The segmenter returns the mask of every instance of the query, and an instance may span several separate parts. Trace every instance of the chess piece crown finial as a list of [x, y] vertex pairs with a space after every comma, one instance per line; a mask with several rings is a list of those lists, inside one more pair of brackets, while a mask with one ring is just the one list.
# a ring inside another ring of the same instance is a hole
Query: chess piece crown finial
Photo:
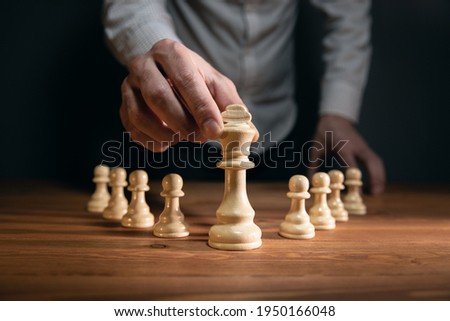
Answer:
[[248, 125], [252, 118], [251, 114], [250, 114], [244, 106], [237, 104], [227, 105], [225, 112], [222, 112], [222, 117], [225, 124], [225, 126], [234, 126], [242, 124], [244, 124]]
[[250, 154], [250, 147], [253, 137], [255, 136], [256, 130], [249, 125], [252, 118], [250, 114], [245, 107], [241, 105], [234, 104], [226, 107], [226, 109], [222, 114], [224, 125], [223, 133], [220, 139], [222, 150], [223, 159], [217, 166], [221, 168], [244, 168], [248, 169], [254, 167], [254, 163], [250, 161], [248, 157]]

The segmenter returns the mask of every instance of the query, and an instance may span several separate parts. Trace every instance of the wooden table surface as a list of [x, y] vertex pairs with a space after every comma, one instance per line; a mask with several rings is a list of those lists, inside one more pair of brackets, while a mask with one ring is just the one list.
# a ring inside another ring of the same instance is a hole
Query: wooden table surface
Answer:
[[[185, 196], [180, 203], [191, 228], [191, 236], [181, 239], [161, 239], [153, 236], [150, 230], [137, 230], [122, 228], [119, 224], [105, 221], [98, 215], [87, 213], [84, 209], [90, 193], [56, 183], [36, 182], [32, 183], [0, 183], [0, 299], [7, 300], [268, 300], [446, 300], [450, 299], [450, 186], [390, 186], [384, 195], [364, 198], [369, 211], [367, 216], [352, 216], [348, 223], [340, 223], [334, 231], [318, 231], [313, 240], [291, 240], [280, 237], [276, 232], [289, 207], [286, 183], [248, 183], [249, 198], [256, 212], [255, 221], [263, 230], [263, 246], [257, 250], [241, 252], [218, 251], [207, 246], [207, 234], [210, 226], [215, 223], [215, 212], [221, 200], [223, 187], [221, 183], [185, 182]], [[162, 200], [158, 195], [161, 189], [159, 184], [152, 184], [152, 194], [148, 198], [152, 211], [158, 216], [162, 207]]]

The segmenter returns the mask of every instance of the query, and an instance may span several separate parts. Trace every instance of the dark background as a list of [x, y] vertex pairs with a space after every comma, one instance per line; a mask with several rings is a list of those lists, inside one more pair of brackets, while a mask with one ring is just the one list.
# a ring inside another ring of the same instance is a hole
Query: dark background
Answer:
[[[29, 1], [10, 1], [1, 5], [0, 16], [2, 73], [0, 77], [1, 109], [0, 119], [1, 137], [0, 178], [48, 178], [77, 183], [90, 181], [93, 166], [102, 160], [101, 145], [108, 140], [122, 140], [122, 128], [118, 114], [120, 99], [119, 86], [127, 72], [114, 59], [105, 46], [101, 22], [101, 0], [87, 0], [81, 1], [59, 0]], [[373, 56], [370, 77], [364, 99], [359, 129], [371, 145], [384, 158], [389, 182], [450, 182], [448, 131], [450, 115], [450, 0], [376, 0], [373, 4]], [[306, 140], [312, 133], [316, 112], [321, 68], [320, 55], [321, 16], [304, 0], [301, 5], [298, 33], [298, 62], [301, 108], [297, 130]]]

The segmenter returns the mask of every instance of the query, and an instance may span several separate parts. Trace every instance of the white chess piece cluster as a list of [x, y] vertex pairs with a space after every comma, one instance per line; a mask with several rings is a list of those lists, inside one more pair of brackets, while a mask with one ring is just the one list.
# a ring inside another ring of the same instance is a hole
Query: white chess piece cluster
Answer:
[[[246, 170], [253, 168], [255, 164], [249, 160], [249, 148], [257, 130], [250, 124], [251, 115], [243, 105], [228, 105], [222, 115], [224, 126], [221, 140], [223, 160], [217, 166], [225, 171], [225, 185], [223, 199], [216, 213], [217, 223], [210, 228], [208, 243], [212, 248], [223, 250], [251, 250], [261, 246], [262, 231], [254, 222], [255, 212], [248, 199], [246, 188]], [[95, 167], [93, 180], [96, 184], [96, 189], [87, 205], [89, 211], [103, 214], [104, 219], [120, 221], [123, 227], [140, 228], [148, 228], [154, 226], [153, 235], [168, 238], [185, 237], [189, 235], [188, 226], [184, 220], [184, 216], [180, 208], [179, 198], [184, 196], [182, 178], [176, 174], [168, 174], [162, 181], [163, 190], [160, 195], [165, 198], [165, 207], [159, 218], [158, 222], [154, 225], [154, 217], [145, 199], [145, 194], [149, 189], [147, 172], [140, 170], [132, 172], [129, 178], [129, 185], [126, 181], [126, 171], [122, 168], [116, 168], [110, 171], [108, 167], [100, 166]], [[343, 173], [334, 169], [328, 173], [318, 172], [312, 178], [312, 186], [309, 190], [309, 181], [305, 176], [297, 175], [290, 178], [288, 196], [291, 200], [290, 209], [280, 226], [279, 233], [283, 237], [295, 239], [309, 239], [314, 237], [316, 230], [334, 230], [337, 222], [348, 222], [348, 214], [366, 214], [366, 208], [360, 195], [361, 173], [357, 168], [351, 168], [346, 171], [345, 183]], [[304, 203], [310, 196], [307, 189], [314, 197], [314, 204], [309, 210], [309, 216]], [[123, 192], [126, 185], [132, 195], [130, 205]], [[342, 202], [340, 194], [344, 187], [344, 182], [349, 189]], [[108, 181], [112, 191], [111, 197], [107, 187]]]
[[[291, 204], [291, 208], [279, 228], [279, 234], [284, 237], [294, 239], [308, 239], [314, 237], [316, 230], [331, 230], [336, 228], [336, 222], [344, 222], [348, 221], [348, 213], [362, 215], [366, 214], [366, 208], [360, 195], [360, 187], [362, 186], [361, 175], [361, 171], [356, 168], [349, 168], [346, 172], [346, 178], [345, 183], [348, 187], [348, 191], [344, 198], [344, 203], [341, 199], [341, 192], [344, 188], [344, 174], [338, 170], [332, 170], [328, 173], [320, 172], [314, 174], [312, 178], [312, 187], [309, 191], [314, 195], [314, 200], [313, 205], [309, 210], [309, 216], [305, 208], [305, 199], [309, 199], [310, 195], [307, 191], [309, 186], [308, 180], [305, 176], [299, 175], [292, 176], [289, 182], [289, 190], [288, 197], [292, 199]], [[330, 195], [327, 201], [327, 194], [331, 194]]]
[[[125, 168], [115, 168], [111, 170], [107, 166], [100, 165], [95, 167], [93, 181], [97, 186], [87, 205], [87, 211], [95, 213], [102, 213], [104, 219], [116, 221], [120, 222], [123, 227], [138, 228], [147, 228], [154, 226], [153, 235], [161, 237], [184, 237], [189, 235], [188, 226], [184, 221], [184, 217], [179, 205], [179, 197], [185, 196], [182, 190], [183, 182], [181, 176], [174, 174], [166, 175], [162, 181], [163, 189], [160, 196], [165, 197], [165, 207], [159, 218], [159, 221], [154, 225], [154, 216], [150, 210], [145, 198], [145, 193], [150, 189], [148, 183], [148, 174], [143, 170], [137, 170], [132, 172], [129, 177], [129, 185], [126, 181], [127, 175]], [[129, 204], [124, 192], [124, 188], [128, 185], [128, 189], [131, 193], [131, 200]], [[111, 195], [109, 194], [107, 186], [108, 182], [111, 189]]]

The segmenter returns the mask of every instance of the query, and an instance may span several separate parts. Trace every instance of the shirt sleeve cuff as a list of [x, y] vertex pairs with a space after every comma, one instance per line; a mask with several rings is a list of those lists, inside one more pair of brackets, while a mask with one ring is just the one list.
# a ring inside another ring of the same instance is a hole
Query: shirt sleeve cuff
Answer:
[[362, 91], [347, 83], [342, 81], [325, 81], [322, 85], [322, 96], [319, 109], [319, 115], [330, 114], [341, 116], [357, 124], [359, 117], [360, 107], [362, 96]]

